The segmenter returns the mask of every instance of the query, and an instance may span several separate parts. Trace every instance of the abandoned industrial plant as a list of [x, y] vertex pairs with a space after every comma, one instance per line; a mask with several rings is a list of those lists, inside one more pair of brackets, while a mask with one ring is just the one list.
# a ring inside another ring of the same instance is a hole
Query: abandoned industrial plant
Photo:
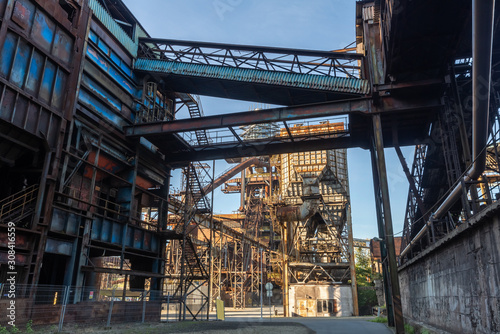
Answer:
[[[351, 44], [340, 50], [314, 50], [159, 38], [150, 34], [122, 0], [0, 0], [0, 328], [51, 325], [62, 329], [69, 324], [113, 324], [119, 322], [178, 322], [188, 320], [224, 320], [224, 309], [241, 310], [255, 308], [285, 319], [350, 317], [378, 313], [399, 334], [409, 325], [442, 333], [500, 333], [500, 5], [493, 0], [370, 0], [354, 2], [355, 34]], [[371, 239], [358, 239], [354, 232], [348, 159], [350, 149], [364, 149], [372, 159], [363, 169], [373, 182], [364, 188], [374, 199], [376, 232]], [[394, 221], [394, 200], [389, 196], [387, 151], [396, 152], [407, 192], [405, 222]], [[202, 105], [204, 97], [252, 102], [255, 108], [205, 115]], [[367, 253], [374, 279], [361, 288], [357, 272], [358, 252]], [[214, 213], [214, 202], [239, 197], [231, 213]], [[360, 294], [377, 290], [378, 298], [373, 305], [362, 304]], [[411, 159], [403, 157], [404, 148], [415, 150]], [[225, 172], [216, 172], [216, 163], [224, 166]], [[404, 225], [402, 234], [392, 226]], [[150, 16], [165, 14], [151, 9]]]

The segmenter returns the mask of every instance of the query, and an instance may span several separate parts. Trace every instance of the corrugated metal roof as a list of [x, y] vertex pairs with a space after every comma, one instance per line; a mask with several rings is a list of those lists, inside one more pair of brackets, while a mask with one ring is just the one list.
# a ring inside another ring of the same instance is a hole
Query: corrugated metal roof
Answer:
[[363, 19], [366, 21], [374, 20], [375, 18], [375, 6], [372, 4], [368, 5], [364, 5], [362, 10], [363, 12]]
[[106, 9], [101, 6], [97, 0], [89, 0], [89, 7], [92, 9], [93, 13], [106, 27], [118, 40], [130, 53], [133, 57], [137, 57], [138, 45], [138, 39], [132, 40], [129, 36], [120, 26], [106, 10]]
[[137, 70], [196, 77], [200, 77], [263, 84], [273, 85], [278, 86], [338, 92], [353, 94], [368, 94], [370, 89], [368, 81], [363, 79], [340, 77], [322, 76], [318, 75], [259, 70], [227, 67], [212, 65], [188, 64], [186, 63], [139, 58], [135, 63], [135, 69]]

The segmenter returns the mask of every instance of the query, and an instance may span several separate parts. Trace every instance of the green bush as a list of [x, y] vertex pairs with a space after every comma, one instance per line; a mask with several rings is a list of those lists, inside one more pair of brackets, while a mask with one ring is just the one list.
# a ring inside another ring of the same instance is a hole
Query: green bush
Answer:
[[32, 327], [32, 320], [29, 320], [26, 324], [26, 333], [34, 333], [34, 331]]
[[366, 290], [358, 289], [358, 303], [360, 307], [363, 306], [369, 306], [371, 307], [377, 305], [377, 300], [376, 291], [374, 290]]
[[404, 326], [405, 330], [405, 334], [415, 334], [415, 328], [413, 327], [409, 324], [405, 324]]

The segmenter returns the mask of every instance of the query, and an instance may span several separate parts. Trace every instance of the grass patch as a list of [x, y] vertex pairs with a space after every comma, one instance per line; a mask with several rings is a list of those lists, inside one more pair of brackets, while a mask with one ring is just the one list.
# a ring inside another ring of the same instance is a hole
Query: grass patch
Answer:
[[404, 326], [405, 332], [405, 334], [415, 334], [415, 328], [409, 324], [405, 324]]
[[389, 320], [385, 317], [376, 317], [375, 319], [369, 320], [370, 322], [383, 323], [387, 323], [388, 321]]

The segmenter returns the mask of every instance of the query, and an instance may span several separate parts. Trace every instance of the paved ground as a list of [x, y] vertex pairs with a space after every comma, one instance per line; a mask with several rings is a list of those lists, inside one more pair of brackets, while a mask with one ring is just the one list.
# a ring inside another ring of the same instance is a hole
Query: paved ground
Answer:
[[[393, 334], [384, 324], [369, 322], [375, 317], [323, 318], [284, 318], [282, 306], [271, 310], [266, 306], [262, 311], [262, 318], [260, 308], [248, 308], [244, 310], [238, 310], [227, 308], [225, 313], [226, 317], [225, 321], [215, 321], [215, 312], [210, 315], [211, 322], [198, 318], [206, 321], [158, 322], [141, 324], [137, 323], [112, 324], [112, 329], [104, 329], [103, 324], [87, 325], [65, 325], [63, 333], [68, 334], [134, 334], [138, 333], [145, 334], [181, 333], [186, 334], [263, 334], [345, 334], [362, 334], [366, 333], [381, 334]], [[36, 333], [45, 334], [54, 333], [55, 325], [44, 328], [36, 328]]]
[[318, 334], [328, 334], [332, 333], [337, 334], [370, 333], [377, 334], [392, 334], [393, 332], [384, 324], [371, 322], [366, 319], [357, 317], [350, 318], [296, 318], [286, 319], [287, 322], [298, 322], [313, 330]]
[[385, 324], [370, 322], [374, 317], [360, 317], [338, 318], [299, 318], [295, 317], [291, 318], [282, 318], [282, 308], [277, 309], [278, 316], [273, 315], [277, 312], [272, 312], [270, 317], [269, 307], [264, 307], [262, 313], [264, 317], [260, 317], [261, 313], [260, 308], [251, 308], [243, 310], [236, 310], [229, 308], [226, 309], [226, 321], [253, 322], [293, 322], [302, 324], [319, 334], [349, 334], [356, 333], [391, 334], [393, 333]]

